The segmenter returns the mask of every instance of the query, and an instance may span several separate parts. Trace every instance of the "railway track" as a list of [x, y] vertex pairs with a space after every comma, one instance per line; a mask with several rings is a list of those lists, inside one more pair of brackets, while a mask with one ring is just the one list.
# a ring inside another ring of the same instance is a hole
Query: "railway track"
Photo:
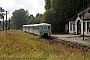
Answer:
[[78, 49], [85, 52], [90, 52], [90, 47], [85, 45], [72, 42], [63, 40], [57, 39], [55, 37], [51, 37], [45, 36], [46, 37], [42, 37], [50, 44], [57, 44], [55, 45], [59, 44], [63, 45], [67, 48], [73, 48]]

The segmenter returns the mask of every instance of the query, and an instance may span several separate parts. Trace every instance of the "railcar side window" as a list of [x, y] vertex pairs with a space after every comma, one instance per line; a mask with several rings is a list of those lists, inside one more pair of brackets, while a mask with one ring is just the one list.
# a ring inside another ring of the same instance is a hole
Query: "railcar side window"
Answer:
[[25, 28], [25, 26], [22, 27]]
[[36, 26], [33, 28], [37, 30], [38, 28], [38, 26]]
[[43, 30], [43, 26], [40, 26], [40, 30]]

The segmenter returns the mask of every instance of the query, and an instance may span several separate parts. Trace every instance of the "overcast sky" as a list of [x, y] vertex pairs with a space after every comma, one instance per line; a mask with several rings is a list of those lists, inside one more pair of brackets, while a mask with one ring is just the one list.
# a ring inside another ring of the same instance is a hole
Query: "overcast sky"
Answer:
[[42, 15], [45, 11], [44, 7], [45, 3], [44, 0], [0, 0], [0, 7], [1, 7], [6, 10], [9, 11], [10, 14], [7, 15], [11, 16], [12, 12], [14, 12], [14, 11], [19, 9], [22, 8], [29, 11], [29, 13], [34, 15], [35, 17], [37, 13], [42, 13]]

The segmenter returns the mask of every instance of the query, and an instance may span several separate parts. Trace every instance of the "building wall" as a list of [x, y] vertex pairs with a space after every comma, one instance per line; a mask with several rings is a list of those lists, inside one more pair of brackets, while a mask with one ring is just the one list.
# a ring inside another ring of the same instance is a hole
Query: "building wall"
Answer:
[[[73, 26], [75, 23], [75, 21], [69, 21], [69, 32], [70, 34], [74, 34], [75, 32], [73, 29], [74, 26]], [[71, 24], [72, 24], [72, 25], [71, 26]]]
[[83, 20], [80, 19], [80, 17], [77, 17], [76, 21], [75, 19], [75, 30], [77, 35], [77, 22], [80, 21], [81, 23], [81, 35], [83, 32]]
[[[89, 32], [90, 26], [90, 20], [86, 20], [88, 21], [85, 21], [85, 27], [86, 25], [85, 29], [84, 34], [90, 36], [90, 30]], [[89, 21], [89, 29], [87, 28], [87, 24]], [[83, 34], [83, 33], [82, 32], [82, 34]]]
[[[76, 17], [78, 18], [74, 21], [69, 21], [69, 34], [77, 34], [77, 22], [80, 21], [81, 23], [81, 35], [83, 35], [83, 20], [80, 19], [80, 17]], [[84, 33], [85, 35], [89, 35], [90, 37], [90, 33], [88, 29], [87, 31], [87, 22], [89, 22], [89, 27], [90, 25], [90, 20], [86, 20], [84, 21], [85, 23], [85, 29]], [[73, 25], [75, 24], [75, 31], [73, 30], [74, 26]], [[70, 25], [71, 23], [72, 25], [72, 26]], [[90, 30], [90, 27], [89, 28]]]

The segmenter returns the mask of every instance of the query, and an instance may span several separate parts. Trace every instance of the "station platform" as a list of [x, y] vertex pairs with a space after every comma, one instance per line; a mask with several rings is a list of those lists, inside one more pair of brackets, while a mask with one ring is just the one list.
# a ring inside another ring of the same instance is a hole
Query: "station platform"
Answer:
[[84, 37], [84, 41], [83, 38], [83, 37], [79, 35], [72, 35], [66, 34], [58, 35], [60, 34], [56, 35], [58, 34], [54, 34], [51, 36], [57, 37], [59, 39], [69, 41], [76, 43], [83, 44], [90, 47], [90, 37]]

